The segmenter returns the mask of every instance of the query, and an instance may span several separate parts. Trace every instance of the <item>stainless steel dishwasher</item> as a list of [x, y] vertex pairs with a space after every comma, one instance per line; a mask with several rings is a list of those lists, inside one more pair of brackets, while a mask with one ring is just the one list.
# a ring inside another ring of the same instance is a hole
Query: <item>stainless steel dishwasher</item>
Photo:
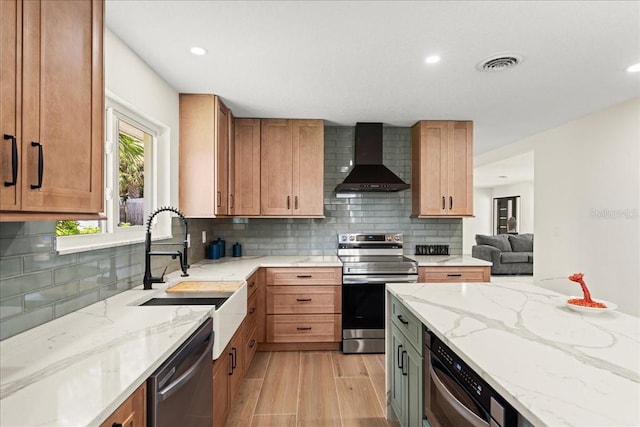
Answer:
[[213, 420], [212, 371], [213, 322], [210, 317], [206, 322], [197, 329], [178, 350], [173, 353], [147, 380], [148, 394], [147, 398], [148, 414], [148, 426], [155, 427], [173, 427], [177, 426], [188, 427], [211, 427]]

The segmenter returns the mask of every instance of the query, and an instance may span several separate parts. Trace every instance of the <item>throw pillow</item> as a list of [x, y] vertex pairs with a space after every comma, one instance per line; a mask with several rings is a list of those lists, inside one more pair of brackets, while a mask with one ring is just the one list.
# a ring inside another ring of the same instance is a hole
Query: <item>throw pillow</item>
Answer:
[[479, 245], [487, 245], [495, 247], [500, 250], [504, 252], [511, 252], [512, 248], [507, 235], [502, 234], [502, 235], [491, 236], [481, 235], [476, 235], [476, 243]]
[[509, 235], [508, 237], [511, 247], [514, 252], [533, 252], [533, 235]]

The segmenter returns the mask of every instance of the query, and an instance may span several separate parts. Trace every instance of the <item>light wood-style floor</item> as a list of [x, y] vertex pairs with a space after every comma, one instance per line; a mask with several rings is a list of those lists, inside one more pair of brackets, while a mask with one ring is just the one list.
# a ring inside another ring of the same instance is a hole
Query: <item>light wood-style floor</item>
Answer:
[[356, 426], [379, 427], [397, 426], [396, 422], [387, 423], [384, 414], [385, 396], [384, 355], [345, 355], [340, 352], [325, 351], [317, 352], [261, 352], [257, 353], [236, 397], [227, 420], [226, 427], [270, 426], [307, 427], [349, 427]]

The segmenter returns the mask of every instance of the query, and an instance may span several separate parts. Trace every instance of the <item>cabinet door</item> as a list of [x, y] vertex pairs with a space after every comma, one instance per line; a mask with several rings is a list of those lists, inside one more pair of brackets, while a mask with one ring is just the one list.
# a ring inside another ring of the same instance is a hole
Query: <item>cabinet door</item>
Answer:
[[422, 386], [423, 380], [423, 359], [410, 344], [405, 349], [403, 364], [404, 369], [403, 376], [406, 397], [404, 402], [405, 406], [405, 416], [406, 422], [404, 425], [408, 427], [413, 426], [421, 426], [423, 414], [423, 390]]
[[216, 194], [215, 209], [215, 216], [221, 216], [228, 215], [228, 185], [229, 169], [228, 165], [229, 159], [229, 134], [228, 130], [229, 124], [229, 111], [216, 95], [215, 100], [215, 145], [216, 143], [215, 156], [216, 171], [215, 182]]
[[224, 426], [229, 408], [229, 397], [228, 395], [229, 381], [231, 370], [231, 357], [225, 350], [214, 363], [213, 370], [213, 426]]
[[56, 1], [28, 1], [23, 3], [23, 15], [22, 86], [23, 90], [22, 119], [23, 130], [22, 171], [23, 192], [22, 197], [22, 210], [31, 211], [98, 213], [103, 209], [103, 127], [104, 105], [103, 70], [103, 1], [97, 0], [83, 2], [60, 0]]
[[392, 324], [391, 327], [391, 371], [391, 404], [396, 415], [401, 424], [406, 426], [404, 408], [405, 393], [403, 385], [403, 374], [402, 369], [403, 353], [405, 344], [402, 336], [396, 326]]
[[102, 427], [112, 427], [115, 425], [120, 425], [123, 427], [146, 427], [147, 424], [146, 419], [146, 381], [124, 402], [99, 426]]
[[20, 118], [18, 113], [20, 97], [20, 86], [18, 78], [20, 71], [20, 52], [18, 48], [18, 30], [21, 26], [21, 5], [14, 0], [2, 0], [0, 4], [0, 132], [2, 139], [0, 143], [0, 210], [16, 210], [20, 208], [21, 182], [19, 174], [19, 161], [21, 157]]
[[293, 211], [292, 188], [293, 184], [292, 173], [293, 162], [291, 121], [285, 120], [270, 120], [261, 121], [261, 215], [291, 215]]
[[473, 131], [472, 122], [450, 122], [448, 132], [447, 167], [447, 195], [446, 206], [448, 215], [468, 216], [473, 214], [473, 150], [472, 145], [473, 137], [472, 135]]
[[446, 194], [447, 147], [448, 127], [447, 122], [427, 121], [416, 124], [412, 130], [412, 207], [414, 215], [446, 215]]
[[210, 217], [214, 216], [217, 193], [214, 186], [216, 170], [214, 150], [215, 139], [214, 132], [215, 101], [213, 95], [199, 94], [179, 94], [180, 135], [179, 182], [179, 208], [188, 217]]
[[322, 120], [292, 120], [293, 148], [293, 215], [310, 216], [323, 216], [324, 174], [324, 130]]
[[260, 177], [261, 173], [260, 162], [261, 151], [260, 140], [260, 119], [236, 119], [234, 126], [235, 127], [233, 144], [234, 150], [234, 189], [233, 196], [231, 200], [231, 213], [234, 215], [240, 215], [255, 216], [260, 215]]

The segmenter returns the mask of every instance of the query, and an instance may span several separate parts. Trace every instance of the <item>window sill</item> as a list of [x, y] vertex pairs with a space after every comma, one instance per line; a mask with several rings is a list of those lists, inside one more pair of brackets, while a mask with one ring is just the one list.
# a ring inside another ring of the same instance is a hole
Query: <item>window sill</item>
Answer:
[[[56, 238], [56, 251], [58, 255], [63, 255], [89, 251], [107, 248], [111, 248], [133, 244], [144, 243], [145, 239], [144, 233], [125, 233], [128, 235], [109, 235], [107, 234], [101, 235], [66, 236], [62, 239]], [[173, 236], [169, 234], [170, 235], [152, 236], [153, 241], [168, 239]]]

